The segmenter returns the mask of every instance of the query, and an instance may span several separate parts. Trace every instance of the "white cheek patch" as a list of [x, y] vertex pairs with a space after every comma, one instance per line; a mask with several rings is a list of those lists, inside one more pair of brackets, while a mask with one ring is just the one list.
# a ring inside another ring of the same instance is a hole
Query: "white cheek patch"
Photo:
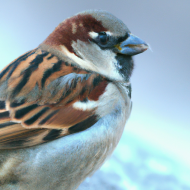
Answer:
[[72, 46], [75, 51], [80, 57], [79, 57], [73, 53], [69, 52], [67, 48], [63, 45], [60, 45], [61, 51], [68, 57], [73, 60], [73, 64], [75, 64], [86, 70], [93, 71], [113, 80], [122, 81], [123, 79], [122, 75], [119, 72], [117, 65], [117, 61], [115, 57], [117, 55], [111, 50], [103, 50], [96, 44], [92, 42], [85, 42], [78, 40], [76, 41], [78, 42], [72, 41]]
[[93, 66], [90, 62], [86, 61], [85, 61], [77, 56], [73, 53], [69, 52], [67, 48], [63, 45], [60, 45], [61, 49], [61, 50], [64, 54], [65, 55], [71, 59], [73, 60], [73, 64], [79, 65], [80, 67], [88, 70], [95, 71], [97, 72], [97, 69], [94, 67]]

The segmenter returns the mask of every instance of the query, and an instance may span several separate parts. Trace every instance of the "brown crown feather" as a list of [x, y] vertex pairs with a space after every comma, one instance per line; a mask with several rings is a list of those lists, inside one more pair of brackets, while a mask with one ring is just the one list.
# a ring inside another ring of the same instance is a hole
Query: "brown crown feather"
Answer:
[[80, 40], [86, 42], [88, 42], [89, 38], [90, 38], [89, 33], [91, 31], [97, 32], [106, 31], [108, 30], [103, 26], [101, 22], [95, 19], [95, 18], [88, 14], [89, 15], [80, 15], [80, 14], [73, 17], [67, 19], [57, 26], [55, 30], [51, 33], [43, 43], [47, 45], [55, 47], [59, 49], [59, 45], [63, 45], [72, 53], [74, 53], [72, 46], [72, 41], [75, 41]]

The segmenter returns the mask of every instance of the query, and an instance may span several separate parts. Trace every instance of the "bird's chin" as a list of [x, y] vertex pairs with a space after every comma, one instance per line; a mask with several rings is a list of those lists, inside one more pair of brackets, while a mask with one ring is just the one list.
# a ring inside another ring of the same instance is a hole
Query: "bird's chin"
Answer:
[[120, 73], [123, 77], [126, 82], [129, 82], [130, 77], [132, 73], [134, 66], [134, 62], [132, 56], [118, 53], [116, 56], [117, 63], [118, 65], [118, 69]]

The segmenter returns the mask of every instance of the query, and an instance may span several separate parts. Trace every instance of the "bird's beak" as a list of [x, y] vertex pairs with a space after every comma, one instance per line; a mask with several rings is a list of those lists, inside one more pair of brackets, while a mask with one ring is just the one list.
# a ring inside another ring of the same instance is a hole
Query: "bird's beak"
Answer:
[[143, 52], [147, 50], [148, 48], [148, 46], [144, 41], [137, 37], [132, 34], [129, 34], [128, 38], [126, 40], [115, 46], [117, 49], [119, 54], [120, 53], [125, 55], [129, 55], [132, 56]]

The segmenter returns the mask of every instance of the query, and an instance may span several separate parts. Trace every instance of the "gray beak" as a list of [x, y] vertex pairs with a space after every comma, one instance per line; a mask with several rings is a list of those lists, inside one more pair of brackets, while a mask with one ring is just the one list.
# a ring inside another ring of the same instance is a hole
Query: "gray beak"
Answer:
[[128, 55], [132, 56], [143, 52], [147, 50], [148, 48], [148, 46], [144, 41], [137, 37], [132, 34], [129, 34], [129, 36], [126, 40], [115, 46], [118, 50], [118, 53], [125, 54], [123, 55]]

